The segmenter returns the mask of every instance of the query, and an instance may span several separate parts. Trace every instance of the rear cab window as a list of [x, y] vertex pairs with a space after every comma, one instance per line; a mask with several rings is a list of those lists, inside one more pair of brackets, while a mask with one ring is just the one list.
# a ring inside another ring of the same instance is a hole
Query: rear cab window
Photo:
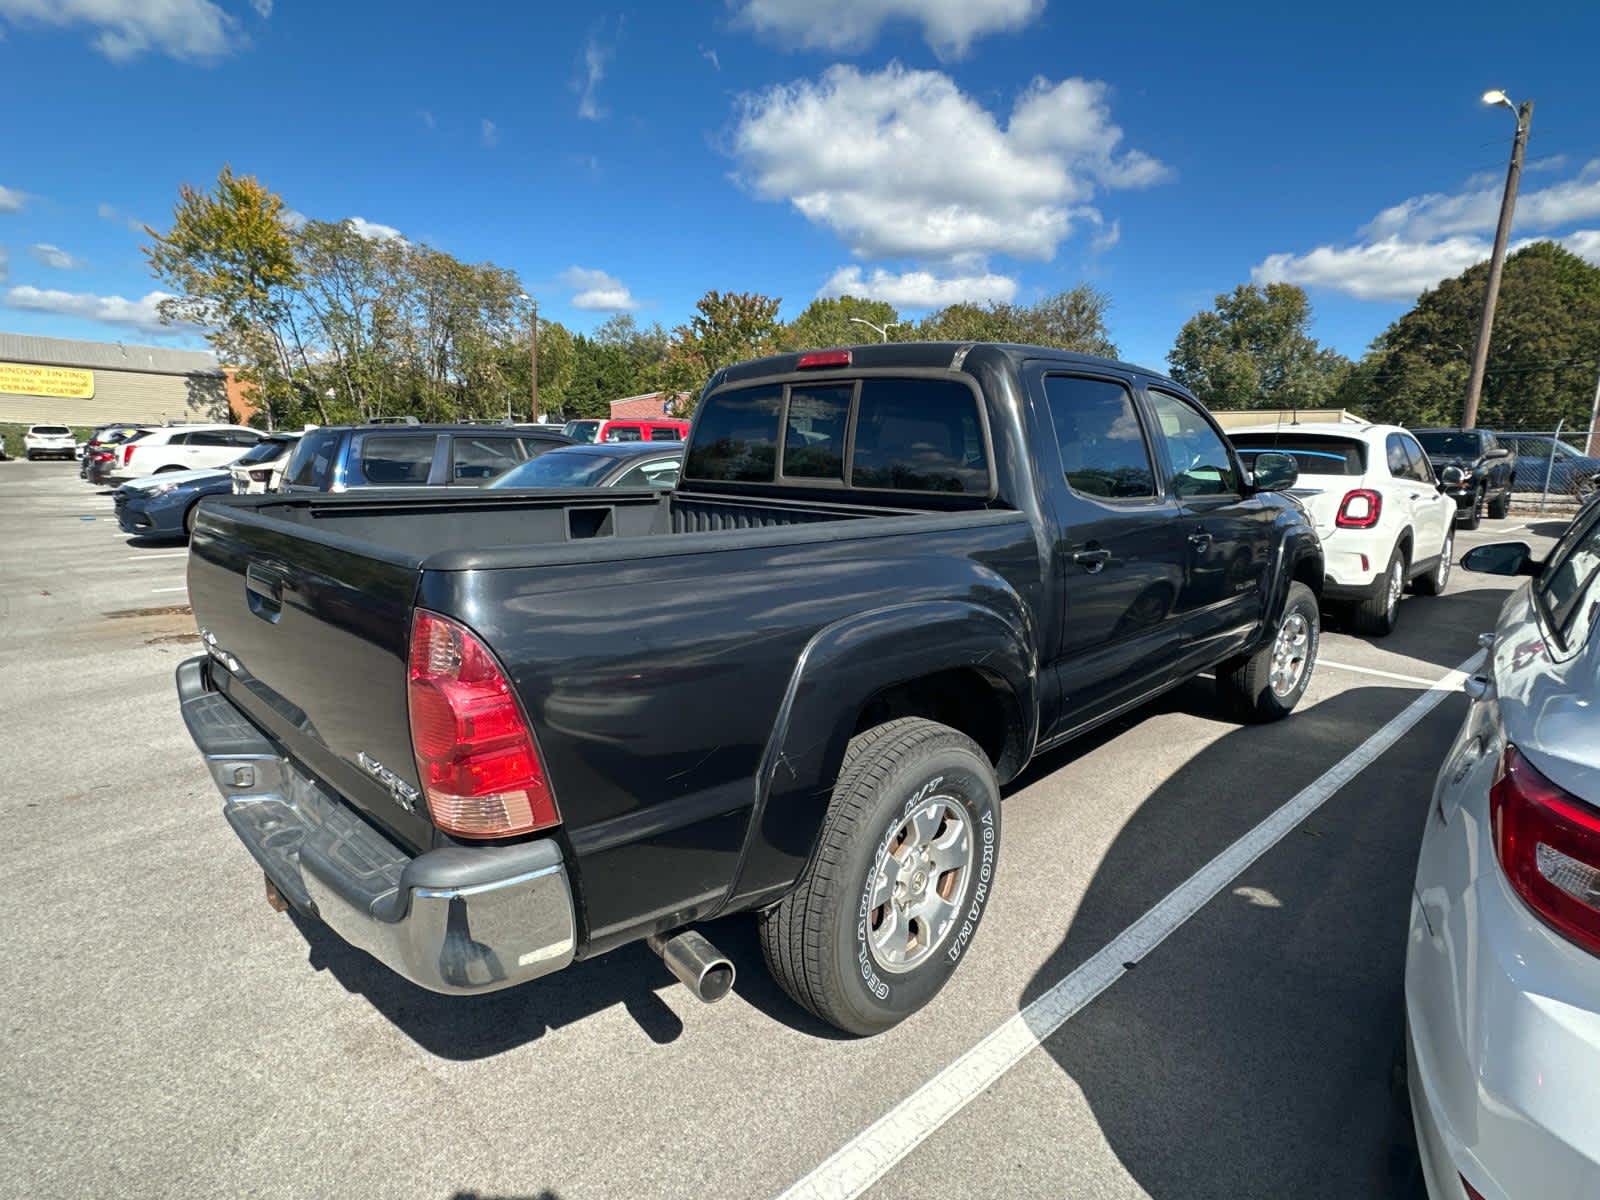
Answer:
[[732, 387], [711, 395], [700, 405], [682, 473], [686, 482], [747, 483], [844, 488], [861, 491], [927, 493], [988, 498], [993, 494], [993, 473], [980, 400], [974, 388], [962, 380], [876, 376], [857, 379], [824, 379]]

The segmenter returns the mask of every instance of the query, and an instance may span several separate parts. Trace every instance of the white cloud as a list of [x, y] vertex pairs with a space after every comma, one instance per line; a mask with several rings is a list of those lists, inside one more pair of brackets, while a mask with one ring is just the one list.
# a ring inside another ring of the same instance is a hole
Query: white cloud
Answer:
[[604, 271], [573, 266], [561, 274], [561, 280], [576, 291], [570, 302], [574, 308], [589, 311], [626, 311], [636, 309], [638, 305], [629, 288], [618, 279]]
[[1581, 230], [1557, 239], [1565, 248], [1594, 265], [1600, 266], [1600, 230]]
[[9, 252], [4, 246], [0, 246], [0, 283], [5, 282], [9, 274]]
[[1539, 172], [1551, 170], [1557, 170], [1565, 167], [1568, 161], [1568, 156], [1564, 154], [1555, 154], [1527, 162], [1524, 169], [1529, 172]]
[[1120, 220], [1114, 220], [1108, 225], [1103, 225], [1100, 231], [1091, 240], [1090, 246], [1091, 252], [1100, 253], [1110, 250], [1120, 242], [1121, 234]]
[[1143, 187], [1169, 177], [1169, 169], [1141, 151], [1117, 151], [1123, 132], [1111, 122], [1103, 83], [1073, 78], [1054, 84], [1036, 78], [1018, 98], [1006, 126], [941, 72], [908, 69], [897, 63], [871, 74], [837, 64], [816, 81], [802, 81], [744, 97], [732, 144], [744, 180], [767, 198], [787, 200], [811, 221], [834, 230], [858, 256], [934, 258], [995, 253], [1038, 259], [1050, 259], [1078, 215], [1099, 224], [1100, 214], [1086, 205], [1100, 187]]
[[345, 221], [358, 236], [369, 240], [384, 241], [396, 239], [404, 240], [401, 233], [397, 228], [369, 221], [359, 216], [352, 216]]
[[127, 326], [151, 333], [189, 328], [185, 326], [165, 326], [160, 320], [158, 306], [170, 294], [154, 290], [137, 299], [130, 300], [118, 295], [106, 296], [25, 286], [11, 287], [5, 294], [4, 304], [12, 309], [41, 312], [91, 319], [111, 324]]
[[251, 6], [260, 18], [267, 19], [272, 15], [274, 4], [274, 0], [250, 0]]
[[486, 148], [493, 148], [498, 145], [500, 135], [497, 125], [487, 118], [482, 118], [480, 124], [480, 142]]
[[430, 110], [422, 109], [418, 111], [418, 117], [424, 128], [430, 131], [436, 129], [436, 118]]
[[297, 231], [305, 226], [309, 218], [301, 211], [291, 208], [281, 210], [280, 220], [284, 227], [291, 231]]
[[100, 218], [114, 223], [122, 224], [133, 233], [143, 235], [147, 224], [125, 213], [108, 203], [103, 202], [98, 205], [97, 213]]
[[85, 265], [83, 261], [60, 247], [47, 243], [36, 243], [29, 247], [30, 254], [38, 262], [47, 267], [58, 270], [72, 270], [81, 268]]
[[596, 37], [591, 36], [585, 44], [583, 58], [582, 81], [579, 88], [580, 94], [578, 114], [583, 119], [598, 120], [606, 115], [606, 110], [598, 103], [597, 90], [605, 75], [613, 50], [600, 44]]
[[878, 267], [866, 274], [859, 265], [838, 268], [817, 293], [824, 298], [846, 295], [889, 302], [898, 308], [917, 309], [933, 309], [963, 301], [982, 303], [1012, 300], [1016, 294], [1018, 285], [1014, 278], [989, 272], [942, 277], [921, 269], [897, 273]]
[[989, 33], [1018, 31], [1035, 19], [1045, 6], [1045, 0], [728, 0], [736, 10], [735, 24], [759, 32], [786, 46], [844, 52], [862, 52], [873, 43], [886, 23], [903, 22], [920, 25], [924, 39], [942, 59], [964, 56], [974, 40]]
[[13, 213], [21, 211], [24, 207], [28, 197], [27, 193], [17, 189], [0, 186], [0, 213]]
[[[1491, 232], [1497, 223], [1503, 185], [1496, 179], [1487, 186], [1469, 187], [1457, 193], [1430, 193], [1410, 198], [1380, 212], [1360, 233], [1374, 239], [1397, 236], [1420, 242], [1451, 234]], [[1542, 188], [1523, 191], [1518, 197], [1514, 225], [1521, 230], [1550, 230], [1568, 223], [1600, 217], [1600, 158], [1587, 163], [1576, 177]]]
[[121, 63], [153, 50], [183, 61], [214, 62], [243, 45], [237, 20], [209, 0], [0, 0], [0, 17], [20, 25], [44, 25], [65, 28], [85, 26], [93, 30], [91, 45], [108, 59]]
[[702, 46], [699, 48], [701, 57], [707, 60], [713, 65], [714, 69], [720, 72], [721, 68], [720, 58], [716, 49]]

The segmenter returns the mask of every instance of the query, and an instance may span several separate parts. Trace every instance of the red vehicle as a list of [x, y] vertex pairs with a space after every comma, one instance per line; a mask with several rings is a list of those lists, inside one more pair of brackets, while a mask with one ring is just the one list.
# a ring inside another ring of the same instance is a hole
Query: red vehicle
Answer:
[[664, 418], [575, 419], [566, 423], [563, 432], [575, 441], [582, 443], [654, 441], [681, 441], [687, 438], [690, 426], [687, 420]]

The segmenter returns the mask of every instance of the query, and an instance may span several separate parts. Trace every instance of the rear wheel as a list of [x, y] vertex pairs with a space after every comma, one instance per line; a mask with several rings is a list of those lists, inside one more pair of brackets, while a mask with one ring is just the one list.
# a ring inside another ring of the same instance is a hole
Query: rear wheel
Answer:
[[1281, 719], [1292, 711], [1306, 690], [1313, 670], [1320, 636], [1320, 613], [1316, 595], [1304, 583], [1291, 582], [1284, 612], [1272, 641], [1250, 656], [1219, 669], [1217, 676], [1218, 688], [1227, 706], [1242, 720], [1260, 724]]
[[923, 718], [901, 718], [863, 732], [852, 739], [830, 801], [816, 853], [789, 895], [760, 916], [760, 936], [769, 970], [793, 999], [818, 1017], [850, 1033], [867, 1035], [890, 1028], [928, 1003], [952, 976], [984, 913], [993, 886], [1000, 832], [999, 791], [991, 764], [976, 744], [959, 731]]
[[1392, 554], [1384, 575], [1374, 584], [1371, 594], [1356, 605], [1352, 614], [1353, 623], [1360, 632], [1375, 636], [1386, 636], [1395, 628], [1398, 606], [1404, 587], [1407, 558], [1398, 545]]
[[1481, 523], [1486, 505], [1486, 492], [1480, 487], [1474, 494], [1469, 508], [1461, 514], [1459, 519], [1461, 527], [1470, 530], [1476, 530]]
[[1493, 519], [1505, 519], [1509, 514], [1511, 503], [1511, 494], [1509, 488], [1488, 504], [1487, 512], [1489, 517]]
[[184, 529], [186, 537], [192, 538], [198, 513], [198, 500], [190, 506], [184, 515]]

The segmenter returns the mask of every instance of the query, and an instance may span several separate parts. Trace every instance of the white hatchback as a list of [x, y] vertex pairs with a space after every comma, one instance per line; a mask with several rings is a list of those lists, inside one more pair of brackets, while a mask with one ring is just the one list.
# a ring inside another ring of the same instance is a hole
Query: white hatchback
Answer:
[[1289, 493], [1301, 502], [1316, 525], [1325, 553], [1324, 601], [1345, 604], [1360, 632], [1381, 636], [1394, 629], [1401, 596], [1408, 585], [1420, 595], [1435, 595], [1444, 590], [1452, 564], [1455, 501], [1444, 493], [1422, 448], [1408, 431], [1398, 426], [1337, 423], [1311, 423], [1234, 429], [1227, 432], [1248, 467], [1260, 452], [1275, 451], [1291, 455], [1299, 468], [1299, 480]]
[[246, 427], [221, 424], [190, 425], [150, 427], [114, 447], [114, 456], [105, 481], [116, 484], [162, 472], [226, 467], [265, 437], [262, 432]]

